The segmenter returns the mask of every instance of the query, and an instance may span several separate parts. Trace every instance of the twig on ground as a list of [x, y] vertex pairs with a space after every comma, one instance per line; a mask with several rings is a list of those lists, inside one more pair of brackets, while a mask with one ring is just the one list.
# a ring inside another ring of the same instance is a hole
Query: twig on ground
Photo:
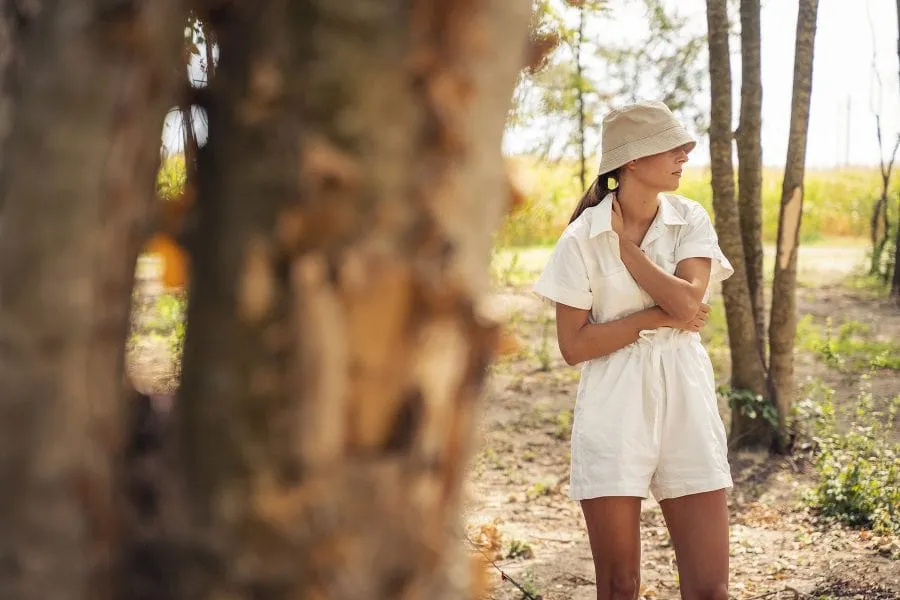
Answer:
[[500, 573], [502, 580], [511, 582], [524, 596], [528, 600], [542, 600], [541, 594], [536, 597], [529, 592], [516, 581], [502, 570], [491, 557], [486, 554], [473, 540], [466, 535], [465, 537], [468, 542]]

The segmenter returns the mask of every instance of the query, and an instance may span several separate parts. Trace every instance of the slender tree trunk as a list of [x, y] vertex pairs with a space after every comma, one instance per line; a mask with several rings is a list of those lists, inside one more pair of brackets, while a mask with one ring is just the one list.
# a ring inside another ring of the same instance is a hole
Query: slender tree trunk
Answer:
[[215, 32], [208, 22], [204, 21], [202, 25], [206, 58], [206, 81], [208, 85], [214, 79], [216, 67], [215, 54], [215, 49], [216, 41]]
[[[893, 273], [891, 281], [891, 295], [900, 307], [900, 217], [898, 217], [895, 235], [895, 251]], [[898, 215], [900, 215], [900, 193], [898, 193]]]
[[[735, 196], [732, 157], [732, 121], [730, 56], [728, 38], [729, 30], [726, 0], [707, 0], [711, 90], [710, 150], [715, 221], [721, 247], [734, 266], [735, 274], [723, 283], [723, 290], [732, 362], [731, 386], [736, 390], [748, 390], [763, 397], [767, 395], [765, 370], [759, 353], [756, 328], [748, 283], [740, 217]], [[767, 446], [771, 439], [771, 429], [762, 419], [751, 419], [739, 403], [732, 406], [731, 445], [736, 447]]]
[[585, 137], [586, 136], [584, 86], [582, 55], [584, 34], [585, 14], [586, 7], [582, 4], [579, 10], [579, 25], [577, 37], [576, 56], [577, 104], [579, 127], [579, 136], [578, 140], [579, 148], [580, 170], [579, 169], [581, 187], [582, 191], [586, 189], [587, 179]]
[[796, 302], [797, 255], [803, 203], [803, 187], [812, 80], [812, 75], [818, 0], [799, 0], [790, 129], [780, 212], [770, 327], [771, 378], [778, 411], [780, 442], [783, 447], [786, 442], [786, 426], [793, 399], [793, 355], [797, 321]]
[[[900, 193], [898, 193], [898, 215], [895, 239], [895, 250], [893, 274], [891, 284], [891, 295], [897, 302], [900, 306]], [[898, 61], [900, 61], [900, 0], [897, 0], [898, 39], [897, 43]]]
[[182, 389], [175, 410], [177, 464], [183, 485], [171, 492], [186, 509], [170, 516], [173, 547], [181, 548], [181, 598], [471, 598], [469, 570], [449, 572], [465, 552], [454, 534], [473, 415], [496, 331], [479, 316], [477, 300], [486, 289], [491, 232], [501, 217], [507, 183], [500, 151], [505, 115], [524, 54], [530, 3], [526, 1], [417, 0], [403, 4], [376, 0], [262, 0], [251, 5], [236, 2], [215, 25], [221, 54], [208, 108], [211, 140], [200, 151], [199, 219]]
[[871, 275], [880, 275], [886, 280], [890, 276], [886, 273], [882, 273], [881, 262], [884, 249], [892, 234], [888, 212], [890, 180], [894, 162], [900, 145], [900, 136], [899, 134], [886, 160], [883, 156], [883, 139], [880, 114], [876, 112], [875, 116], [876, 128], [876, 134], [879, 150], [879, 164], [882, 183], [882, 191], [875, 203], [870, 221], [870, 232], [873, 249], [870, 270]]
[[739, 201], [741, 231], [747, 271], [747, 278], [757, 335], [758, 349], [762, 362], [766, 363], [764, 290], [763, 283], [762, 214], [762, 172], [761, 121], [762, 103], [760, 0], [741, 0], [740, 6], [741, 24], [741, 48], [742, 68], [740, 121], [736, 137], [739, 166]]
[[12, 2], [3, 3], [5, 38], [18, 40], [14, 49], [19, 73], [11, 94], [4, 88], [5, 114], [16, 114], [2, 147], [0, 170], [0, 315], [0, 534], [0, 597], [18, 600], [108, 599], [113, 596], [122, 543], [127, 547], [131, 529], [120, 503], [122, 433], [126, 395], [123, 389], [124, 349], [136, 256], [145, 228], [159, 160], [160, 135], [166, 109], [173, 100], [182, 19], [175, 0], [136, 1], [123, 8], [100, 1], [70, 0], [28, 4], [40, 8], [23, 22], [9, 22]]

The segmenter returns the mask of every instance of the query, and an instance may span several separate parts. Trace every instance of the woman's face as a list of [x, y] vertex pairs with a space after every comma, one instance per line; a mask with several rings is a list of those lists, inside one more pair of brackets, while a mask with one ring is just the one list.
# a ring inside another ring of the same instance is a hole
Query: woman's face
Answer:
[[688, 154], [693, 148], [694, 144], [686, 144], [668, 151], [638, 159], [626, 165], [628, 176], [639, 181], [648, 188], [663, 192], [676, 190], [679, 186], [683, 166], [688, 160]]

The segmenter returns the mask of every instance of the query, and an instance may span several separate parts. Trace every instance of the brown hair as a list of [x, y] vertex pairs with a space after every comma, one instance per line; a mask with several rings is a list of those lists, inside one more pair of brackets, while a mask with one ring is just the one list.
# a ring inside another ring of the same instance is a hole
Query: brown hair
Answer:
[[[619, 178], [618, 168], [613, 171], [599, 175], [587, 189], [572, 214], [569, 221], [570, 224], [582, 214], [586, 209], [597, 205], [612, 191], [618, 188]], [[610, 187], [611, 181], [616, 183], [613, 187]]]

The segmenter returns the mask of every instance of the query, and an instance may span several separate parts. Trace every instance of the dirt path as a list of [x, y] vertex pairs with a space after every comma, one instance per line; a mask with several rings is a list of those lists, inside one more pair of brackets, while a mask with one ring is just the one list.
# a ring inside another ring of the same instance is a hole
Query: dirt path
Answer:
[[[556, 347], [551, 313], [522, 287], [500, 290], [495, 299], [515, 325], [524, 345], [522, 354], [494, 365], [484, 409], [479, 448], [467, 483], [471, 499], [466, 513], [469, 533], [475, 540], [494, 547], [499, 566], [533, 594], [549, 599], [594, 600], [593, 567], [579, 506], [567, 498], [568, 440], [577, 370], [564, 364]], [[900, 597], [900, 548], [896, 541], [838, 527], [827, 528], [818, 524], [802, 500], [814, 480], [808, 463], [744, 452], [731, 458], [736, 487], [731, 494], [732, 597], [746, 599], [790, 588], [822, 598], [859, 598], [880, 600]], [[831, 315], [870, 325], [875, 335], [900, 338], [900, 311], [891, 305], [837, 285], [861, 260], [859, 248], [814, 249], [801, 254], [799, 310], [821, 320]], [[648, 499], [642, 511], [642, 599], [678, 598], [676, 564], [658, 504]], [[828, 367], [811, 355], [801, 355], [797, 365], [798, 380], [816, 376], [836, 389], [836, 399], [854, 397], [860, 377]], [[900, 373], [885, 369], [872, 378], [873, 393], [880, 398], [900, 393]], [[524, 598], [522, 592], [498, 578], [490, 597], [500, 600]]]

